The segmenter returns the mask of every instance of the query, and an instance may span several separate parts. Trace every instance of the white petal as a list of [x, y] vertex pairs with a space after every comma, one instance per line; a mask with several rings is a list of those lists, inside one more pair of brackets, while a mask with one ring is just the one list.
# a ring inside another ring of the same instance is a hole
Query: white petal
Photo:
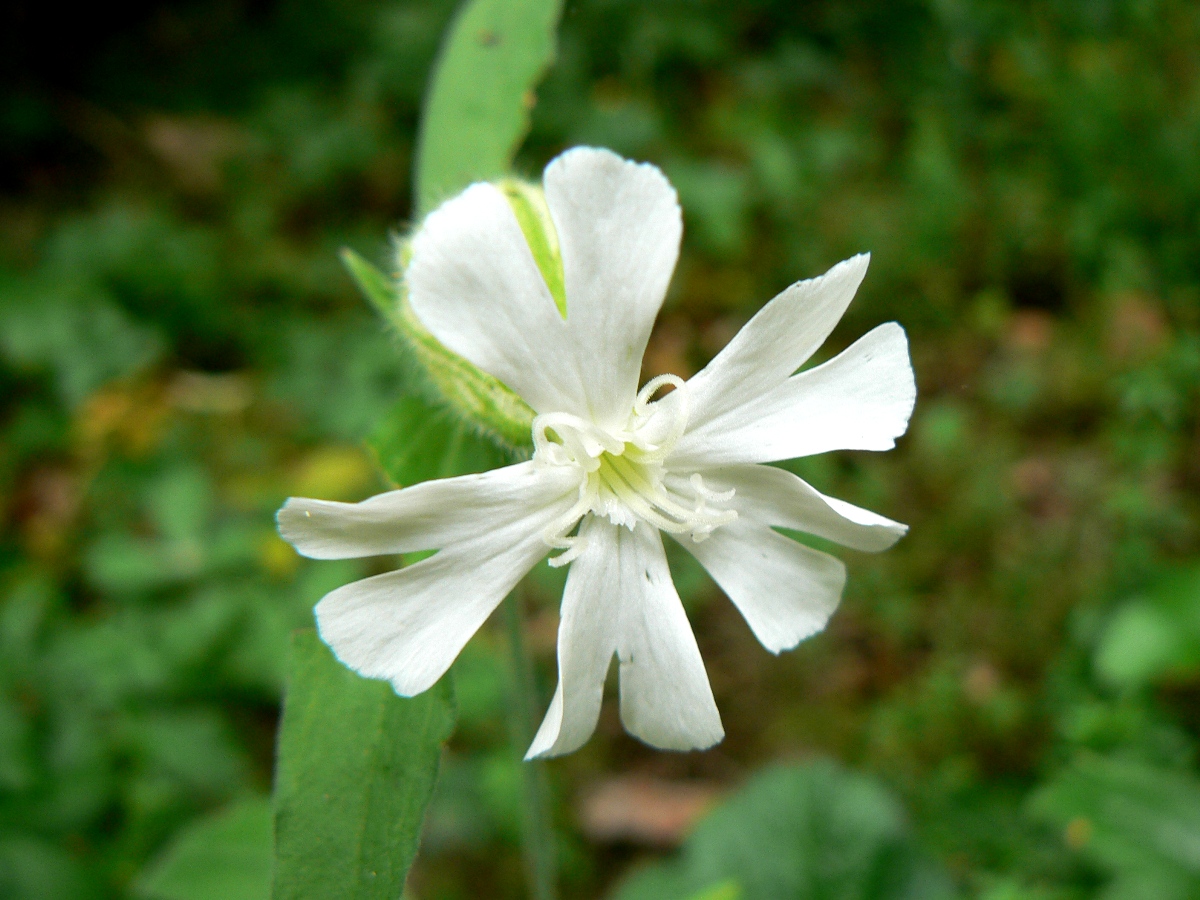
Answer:
[[570, 505], [570, 498], [526, 517], [506, 522], [477, 521], [477, 537], [448, 547], [414, 565], [346, 585], [325, 596], [315, 608], [319, 634], [344, 664], [366, 677], [390, 680], [398, 694], [409, 696], [425, 691], [445, 673], [464, 645], [521, 577], [550, 551], [541, 537], [541, 530]]
[[841, 449], [886, 450], [894, 446], [895, 438], [904, 433], [915, 402], [916, 388], [904, 331], [897, 323], [886, 323], [873, 330], [828, 362], [793, 376], [776, 389], [715, 417], [698, 418], [704, 413], [688, 398], [698, 415], [689, 419], [688, 429], [673, 450], [670, 466], [680, 469], [775, 461]]
[[615, 650], [620, 661], [621, 715], [627, 731], [656, 747], [680, 750], [705, 748], [722, 739], [723, 731], [704, 667], [689, 624], [671, 580], [658, 532], [640, 524], [635, 532], [598, 517], [589, 517], [581, 529], [587, 547], [572, 566], [565, 591], [559, 633], [559, 683], [544, 721], [526, 757], [559, 755], [579, 748], [593, 732], [599, 713], [606, 671]]
[[636, 394], [643, 352], [675, 267], [682, 230], [681, 215], [675, 191], [656, 166], [627, 161], [608, 150], [583, 147], [568, 151], [549, 163], [544, 174], [545, 198], [555, 225], [563, 261], [569, 327], [585, 372], [583, 386], [588, 398], [590, 418], [601, 425], [623, 427]]
[[276, 515], [281, 535], [303, 555], [320, 559], [353, 558], [442, 548], [453, 542], [472, 539], [486, 528], [520, 519], [573, 491], [575, 478], [566, 467], [543, 467], [530, 461], [483, 473], [425, 482], [414, 486], [377, 495], [357, 504], [291, 497]]
[[821, 630], [838, 605], [845, 580], [845, 568], [840, 561], [779, 534], [766, 525], [741, 516], [735, 523], [721, 527], [700, 544], [684, 538], [680, 543], [693, 554], [735, 604], [760, 642], [773, 654], [788, 649]]
[[822, 276], [798, 282], [787, 288], [759, 311], [709, 364], [688, 382], [690, 406], [695, 415], [693, 427], [697, 427], [763, 395], [776, 388], [797, 370], [824, 342], [844, 313], [865, 275], [870, 254], [861, 254], [836, 265]]
[[622, 722], [628, 732], [656, 748], [678, 750], [703, 749], [716, 744], [724, 735], [708, 678], [689, 623], [671, 578], [659, 532], [642, 523], [633, 531], [604, 522], [604, 526], [615, 530], [619, 564], [614, 592], [620, 597], [618, 652], [620, 667], [620, 705]]
[[440, 342], [513, 389], [539, 413], [558, 410], [586, 415], [586, 396], [574, 344], [567, 339], [567, 324], [558, 311], [507, 199], [496, 186], [476, 183], [429, 215], [412, 241], [412, 260], [405, 274], [412, 311]]
[[748, 465], [709, 470], [702, 473], [706, 486], [716, 492], [735, 491], [734, 499], [729, 505], [744, 517], [763, 524], [796, 529], [857, 550], [875, 553], [887, 549], [909, 531], [907, 526], [835, 498], [825, 496], [794, 474], [772, 466]]
[[580, 536], [587, 543], [580, 556], [571, 564], [564, 592], [558, 635], [558, 686], [542, 724], [525, 758], [556, 756], [571, 752], [584, 744], [594, 731], [600, 710], [606, 674], [617, 647], [617, 621], [614, 611], [620, 608], [621, 600], [618, 591], [620, 562], [616, 529], [606, 520], [588, 516], [581, 525]]
[[475, 184], [428, 216], [414, 239], [406, 280], [413, 311], [438, 340], [517, 392], [539, 413], [565, 410], [607, 427], [624, 427], [636, 393], [642, 354], [677, 259], [682, 222], [675, 193], [658, 168], [626, 161], [609, 151], [578, 147], [549, 163], [544, 176], [547, 203], [556, 229], [563, 263], [567, 305], [566, 321], [558, 311], [505, 196], [493, 185]]

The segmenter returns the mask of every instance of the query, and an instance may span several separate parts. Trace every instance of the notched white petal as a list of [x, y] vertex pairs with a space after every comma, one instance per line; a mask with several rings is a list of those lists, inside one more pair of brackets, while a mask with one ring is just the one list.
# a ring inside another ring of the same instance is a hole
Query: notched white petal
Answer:
[[558, 500], [574, 488], [570, 474], [526, 462], [488, 472], [426, 482], [372, 497], [357, 504], [291, 497], [276, 515], [281, 535], [303, 555], [319, 559], [354, 558], [437, 549], [454, 542], [470, 540], [490, 528], [501, 527]]
[[621, 601], [618, 646], [621, 719], [627, 731], [655, 748], [675, 750], [706, 749], [723, 739], [724, 733], [708, 679], [695, 639], [670, 575], [659, 532], [641, 523], [635, 530], [605, 524], [617, 530], [620, 564], [619, 589]]
[[561, 256], [567, 312], [564, 322], [503, 191], [489, 184], [475, 184], [426, 218], [412, 242], [412, 258], [405, 275], [411, 306], [420, 320], [442, 343], [513, 389], [538, 412], [571, 412], [607, 427], [621, 426], [636, 393], [642, 355], [677, 259], [682, 224], [675, 192], [657, 167], [627, 161], [605, 149], [577, 148], [560, 155], [546, 167], [544, 189]]
[[400, 695], [409, 696], [425, 691], [446, 671], [465, 643], [518, 581], [549, 551], [540, 531], [572, 501], [568, 498], [502, 521], [477, 522], [474, 538], [452, 544], [412, 566], [345, 585], [325, 596], [315, 608], [320, 635], [342, 662], [363, 676], [389, 680]]
[[654, 165], [630, 162], [607, 150], [583, 147], [567, 151], [549, 163], [544, 174], [545, 197], [556, 229], [562, 258], [567, 302], [567, 322], [592, 421], [604, 427], [622, 427], [636, 393], [642, 357], [654, 321], [662, 303], [676, 263], [682, 231], [682, 219], [675, 191]]
[[794, 529], [823, 538], [853, 549], [868, 552], [880, 552], [893, 546], [909, 530], [906, 525], [832, 497], [824, 495], [794, 474], [772, 466], [750, 465], [711, 470], [703, 474], [709, 484], [716, 489], [734, 491], [733, 505], [740, 516], [763, 524]]
[[389, 680], [398, 694], [409, 697], [427, 690], [444, 674], [465, 644], [518, 581], [546, 554], [547, 548], [536, 534], [511, 544], [512, 535], [504, 535], [505, 546], [481, 541], [444, 550], [410, 567], [347, 584], [325, 596], [315, 608], [319, 634], [344, 664], [365, 677]]
[[688, 430], [678, 443], [671, 465], [703, 468], [734, 464], [770, 462], [838, 450], [886, 450], [894, 447], [896, 438], [905, 432], [915, 402], [916, 388], [905, 332], [897, 323], [886, 323], [869, 332], [832, 360], [794, 375], [774, 390]]
[[838, 605], [845, 582], [845, 567], [840, 561], [779, 534], [767, 526], [743, 517], [733, 524], [716, 532], [702, 543], [681, 542], [697, 559], [741, 612], [755, 635], [767, 650], [777, 654], [822, 630]]
[[694, 429], [775, 389], [804, 364], [824, 342], [844, 313], [865, 276], [869, 262], [869, 254], [861, 254], [837, 264], [823, 275], [792, 284], [756, 313], [706, 367], [688, 382], [697, 411], [693, 424]]
[[584, 743], [594, 730], [601, 704], [604, 678], [614, 651], [619, 659], [620, 715], [627, 731], [655, 748], [677, 750], [705, 749], [720, 741], [724, 734], [702, 659], [669, 572], [658, 532], [641, 523], [634, 530], [591, 516], [581, 526], [588, 546], [572, 565], [564, 600], [559, 635], [559, 683], [545, 718], [526, 758], [567, 754]]

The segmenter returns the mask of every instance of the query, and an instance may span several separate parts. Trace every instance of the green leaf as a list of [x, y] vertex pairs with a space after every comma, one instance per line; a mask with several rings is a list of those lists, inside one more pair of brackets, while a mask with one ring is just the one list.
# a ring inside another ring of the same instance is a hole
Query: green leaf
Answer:
[[472, 0], [464, 5], [450, 29], [436, 63], [420, 129], [416, 160], [417, 210], [419, 218], [474, 181], [497, 179], [507, 174], [512, 159], [529, 126], [529, 118], [534, 99], [533, 90], [553, 59], [555, 32], [562, 0]]
[[264, 797], [243, 801], [216, 814], [200, 819], [184, 829], [137, 881], [137, 892], [155, 900], [267, 900], [270, 894], [272, 845], [270, 801]]
[[102, 290], [66, 279], [4, 279], [0, 284], [0, 361], [20, 371], [45, 371], [52, 375], [62, 399], [74, 406], [107, 382], [143, 371], [163, 355], [163, 338], [157, 330], [134, 320], [115, 299]]
[[415, 698], [400, 698], [386, 682], [362, 679], [337, 661], [311, 628], [294, 634], [292, 668], [280, 731], [275, 791], [275, 859], [274, 900], [309, 900], [316, 897], [350, 900], [397, 900], [418, 845], [424, 813], [435, 784], [442, 745], [454, 728], [454, 708], [448, 679]]
[[72, 853], [50, 841], [26, 835], [0, 835], [0, 896], [7, 900], [90, 900], [111, 895], [99, 878], [89, 877], [90, 874]]
[[827, 761], [807, 765], [767, 769], [705, 818], [688, 840], [679, 859], [647, 867], [615, 893], [616, 900], [686, 900], [698, 897], [734, 897], [745, 900], [941, 900], [955, 896], [946, 876], [921, 856], [908, 833], [902, 810], [887, 792], [871, 778], [844, 771]]
[[1138, 895], [1151, 884], [1159, 891], [1145, 895], [1162, 898], [1197, 896], [1200, 892], [1200, 783], [1192, 773], [1166, 769], [1128, 760], [1083, 755], [1033, 796], [1030, 807], [1036, 817], [1062, 828], [1067, 842], [1114, 873], [1121, 890], [1104, 896]]
[[396, 485], [405, 486], [427, 480], [487, 471], [510, 463], [506, 454], [492, 443], [479, 435], [447, 411], [434, 408], [419, 396], [412, 395], [402, 399], [378, 425], [368, 442], [381, 468]]
[[1109, 683], [1125, 687], [1140, 687], [1167, 677], [1195, 677], [1200, 671], [1200, 568], [1192, 567], [1175, 571], [1158, 581], [1146, 596], [1129, 601], [1117, 610], [1098, 644], [1095, 660], [1097, 671]]
[[[483, 430], [498, 443], [514, 448], [530, 445], [534, 411], [517, 395], [496, 379], [447, 349], [426, 330], [398, 290], [398, 284], [350, 249], [342, 249], [342, 258], [347, 268], [371, 303], [397, 331], [409, 356], [421, 373], [428, 378], [435, 392], [459, 421], [463, 434], [473, 434], [476, 428]], [[424, 403], [425, 407], [434, 410], [433, 404]]]
[[[528, 128], [534, 88], [552, 60], [561, 0], [468, 0], [450, 27], [434, 70], [418, 142], [415, 180], [418, 217], [474, 181], [503, 179]], [[428, 377], [436, 393], [465, 425], [434, 422], [420, 431], [446, 431], [455, 444], [474, 442], [476, 427], [508, 449], [529, 446], [533, 412], [512, 390], [442, 346], [421, 324], [406, 301], [398, 279], [390, 278], [352, 251], [343, 250], [342, 260], [373, 306], [394, 326], [421, 373]], [[539, 190], [508, 179], [503, 186], [555, 301], [565, 316], [565, 293], [557, 242]], [[409, 406], [398, 415], [413, 419], [415, 406]], [[415, 449], [404, 456], [420, 455]]]

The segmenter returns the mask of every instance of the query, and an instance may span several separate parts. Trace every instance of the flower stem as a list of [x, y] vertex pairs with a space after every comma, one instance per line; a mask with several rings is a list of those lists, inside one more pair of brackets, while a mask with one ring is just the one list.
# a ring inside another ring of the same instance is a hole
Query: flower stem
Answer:
[[[556, 849], [544, 765], [540, 759], [521, 763], [523, 814], [523, 853], [527, 879], [532, 900], [556, 900]], [[512, 682], [513, 696], [510, 720], [510, 733], [515, 752], [522, 760], [533, 735], [535, 707], [538, 702], [531, 660], [524, 641], [521, 593], [518, 588], [505, 601], [505, 615], [511, 650], [513, 674]]]

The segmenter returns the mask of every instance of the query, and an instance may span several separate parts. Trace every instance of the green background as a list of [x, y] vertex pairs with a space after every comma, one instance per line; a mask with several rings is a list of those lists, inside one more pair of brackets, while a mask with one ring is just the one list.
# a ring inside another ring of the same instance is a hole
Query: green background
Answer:
[[[625, 736], [610, 704], [590, 745], [550, 767], [565, 897], [738, 897], [1182, 900], [1200, 895], [1200, 775], [1200, 70], [1200, 8], [1189, 2], [738, 2], [583, 0], [565, 5], [557, 60], [540, 89], [517, 170], [531, 177], [561, 148], [588, 142], [661, 165], [679, 191], [687, 222], [683, 253], [643, 374], [692, 374], [777, 290], [864, 249], [874, 254], [866, 283], [821, 359], [886, 319], [909, 330], [920, 393], [911, 431], [891, 454], [833, 453], [795, 466], [820, 489], [911, 524], [911, 534], [881, 558], [839, 551], [851, 570], [845, 601], [826, 632], [777, 659], [759, 647], [730, 604], [682, 557], [674, 561], [729, 737], [707, 754], [657, 754]], [[245, 849], [261, 838], [290, 635], [325, 591], [390, 563], [301, 561], [274, 533], [272, 513], [288, 494], [355, 500], [385, 487], [366, 439], [405, 393], [413, 377], [337, 260], [342, 245], [387, 265], [389, 232], [408, 224], [418, 109], [452, 2], [136, 2], [67, 16], [49, 5], [18, 0], [0, 13], [0, 809], [0, 898], [200, 897], [179, 858], [198, 824], [215, 815], [232, 870], [263, 878]], [[488, 625], [454, 666], [459, 715], [409, 887], [414, 898], [522, 897], [517, 765], [507, 744], [503, 629]], [[618, 776], [651, 779], [640, 813], [684, 820], [678, 785], [729, 796], [675, 856], [682, 825], [653, 841], [635, 829], [608, 835], [594, 823], [595, 800]], [[540, 569], [528, 591], [543, 698], [552, 690], [557, 575]]]

